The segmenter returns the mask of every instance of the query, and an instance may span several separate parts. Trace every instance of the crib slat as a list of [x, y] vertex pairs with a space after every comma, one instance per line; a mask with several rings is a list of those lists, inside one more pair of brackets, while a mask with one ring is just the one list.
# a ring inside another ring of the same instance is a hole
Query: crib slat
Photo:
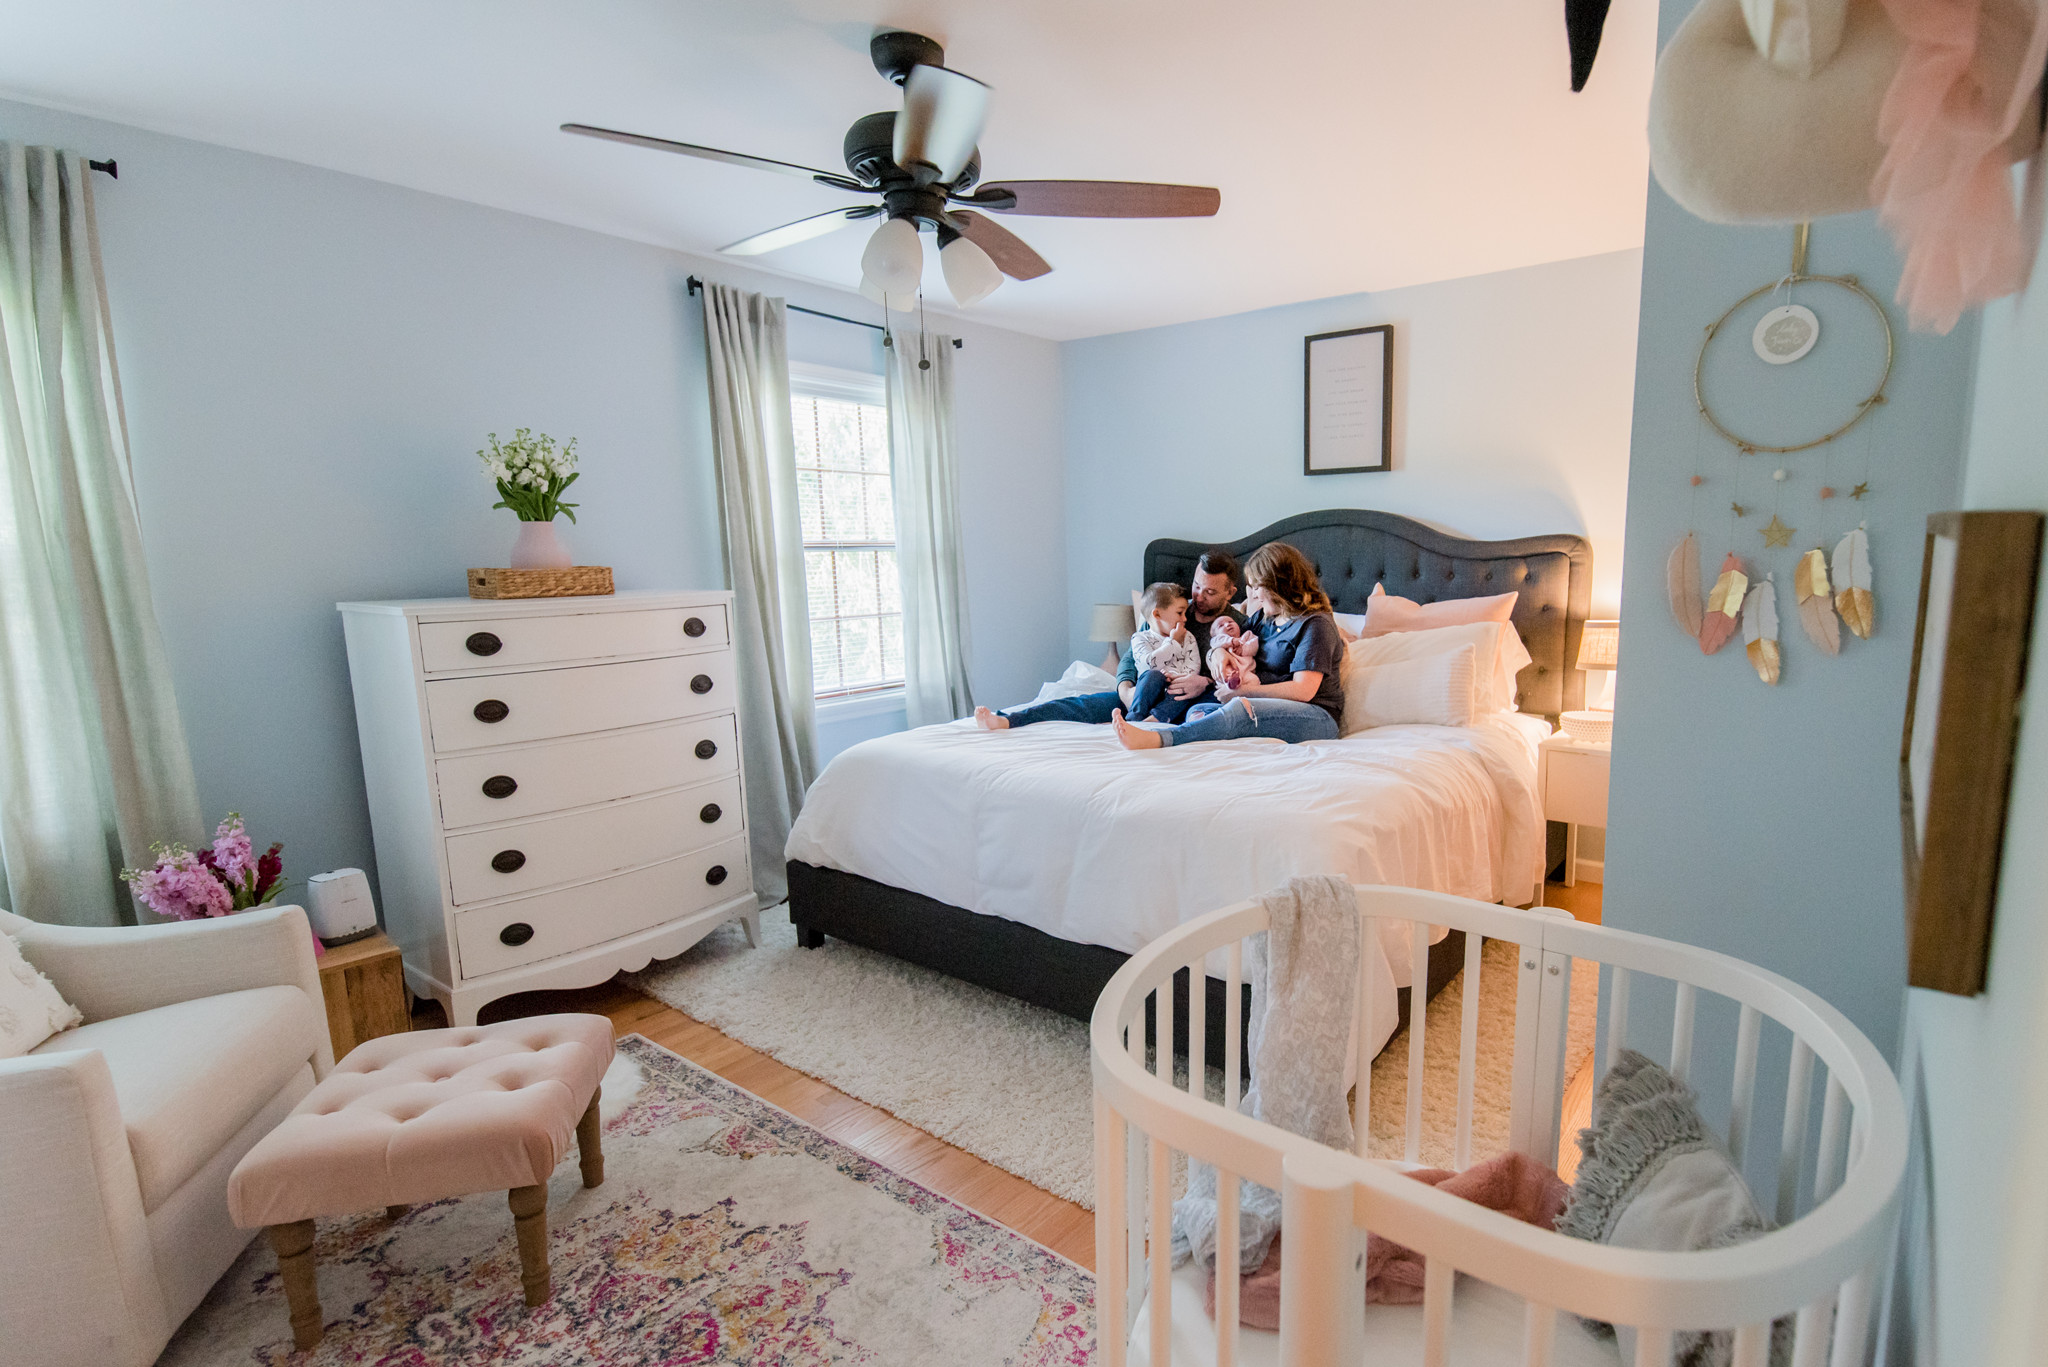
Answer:
[[1229, 945], [1226, 985], [1224, 1094], [1226, 1106], [1235, 1112], [1240, 1099], [1242, 1063], [1243, 1021], [1242, 986], [1242, 940], [1236, 940]]
[[1842, 1170], [1842, 1146], [1847, 1100], [1846, 1092], [1837, 1074], [1831, 1068], [1825, 1094], [1811, 1204], [1816, 1207], [1833, 1193], [1840, 1181]]
[[1813, 1052], [1804, 1040], [1795, 1039], [1788, 1075], [1786, 1105], [1779, 1162], [1779, 1183], [1776, 1208], [1776, 1222], [1780, 1225], [1789, 1224], [1795, 1216], [1799, 1174], [1803, 1159], [1810, 1099]]
[[1839, 1311], [1835, 1320], [1830, 1367], [1862, 1367], [1870, 1325], [1872, 1289], [1875, 1283], [1876, 1269], [1868, 1266], [1844, 1284], [1840, 1294]]
[[1476, 1053], [1482, 971], [1481, 964], [1484, 937], [1472, 931], [1467, 931], [1462, 985], [1457, 1126], [1454, 1155], [1454, 1167], [1461, 1171], [1471, 1165], [1471, 1148], [1476, 1067]]
[[1637, 1342], [1634, 1367], [1670, 1367], [1673, 1345], [1673, 1331], [1666, 1329], [1644, 1327], [1637, 1330]]
[[1833, 1319], [1834, 1295], [1830, 1294], [1800, 1309], [1796, 1314], [1794, 1345], [1790, 1367], [1823, 1367], [1827, 1353], [1829, 1333]]
[[1198, 958], [1189, 967], [1188, 1028], [1188, 1094], [1198, 1101], [1206, 1100], [1206, 973], [1205, 958]]
[[1611, 971], [1611, 997], [1609, 1006], [1608, 1041], [1603, 1076], [1606, 1068], [1611, 1068], [1626, 1047], [1631, 979], [1630, 969], [1615, 967]]
[[1423, 1311], [1424, 1326], [1423, 1367], [1449, 1367], [1449, 1331], [1452, 1308], [1452, 1296], [1456, 1272], [1446, 1259], [1439, 1257], [1426, 1258]]
[[1331, 1350], [1353, 1338], [1346, 1326], [1355, 1326], [1364, 1306], [1362, 1257], [1354, 1261], [1357, 1242], [1353, 1221], [1353, 1185], [1349, 1157], [1327, 1149], [1285, 1154], [1281, 1170], [1282, 1227], [1285, 1232], [1285, 1269], [1280, 1288], [1279, 1367], [1322, 1367], [1338, 1358]]
[[1150, 1220], [1148, 1253], [1150, 1267], [1149, 1364], [1171, 1364], [1170, 1340], [1171, 1322], [1171, 1149], [1164, 1140], [1155, 1137], [1150, 1140]]
[[1749, 1139], [1754, 1109], [1754, 1094], [1761, 1020], [1761, 1012], [1745, 1004], [1740, 1011], [1733, 1089], [1727, 1145], [1730, 1156], [1737, 1170], [1741, 1168]]
[[1147, 1138], [1137, 1126], [1127, 1122], [1125, 1203], [1126, 1211], [1126, 1297], [1122, 1332], [1128, 1337], [1135, 1322], [1139, 1300], [1138, 1289], [1144, 1285], [1145, 1259], [1145, 1226], [1149, 1175]]
[[1169, 1086], [1173, 1086], [1175, 1057], [1174, 1038], [1176, 1016], [1172, 978], [1169, 974], [1156, 993], [1157, 1008], [1154, 1046], [1155, 1074]]
[[1772, 1326], [1768, 1322], [1741, 1326], [1735, 1331], [1731, 1367], [1766, 1367]]
[[1096, 1185], [1096, 1265], [1098, 1269], [1096, 1311], [1098, 1360], [1106, 1367], [1125, 1367], [1126, 1333], [1117, 1327], [1125, 1323], [1126, 1271], [1125, 1244], [1127, 1236], [1122, 1218], [1125, 1196], [1125, 1122], [1100, 1092], [1095, 1095]]
[[1681, 1083], [1688, 1082], [1693, 1049], [1693, 1038], [1696, 1009], [1696, 987], [1690, 983], [1677, 983], [1671, 1046], [1671, 1075]]
[[1550, 1367], [1553, 1360], [1557, 1314], [1556, 1308], [1526, 1301], [1523, 1367]]
[[1411, 965], [1406, 1131], [1404, 1157], [1408, 1163], [1418, 1163], [1420, 1159], [1428, 986], [1428, 927], [1419, 922], [1409, 922]]
[[1219, 1169], [1216, 1274], [1216, 1367], [1234, 1367], [1238, 1354], [1240, 1323], [1240, 1182], [1236, 1175]]
[[1378, 918], [1362, 918], [1357, 1017], [1354, 1022], [1357, 1056], [1353, 1102], [1354, 1152], [1361, 1157], [1369, 1157], [1372, 1059], [1369, 1044], [1370, 1026], [1376, 1003], [1374, 964], [1376, 947], [1384, 949], [1380, 936], [1386, 923]]

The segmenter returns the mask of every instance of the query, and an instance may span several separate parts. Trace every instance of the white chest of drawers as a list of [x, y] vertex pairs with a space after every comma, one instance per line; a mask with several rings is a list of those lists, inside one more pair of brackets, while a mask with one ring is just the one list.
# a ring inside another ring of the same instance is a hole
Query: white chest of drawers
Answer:
[[452, 1025], [473, 1024], [485, 1003], [514, 992], [590, 985], [684, 950], [718, 925], [738, 917], [757, 940], [758, 918], [749, 869], [730, 636], [730, 593], [708, 592], [506, 601], [457, 599], [341, 603], [385, 925], [402, 950], [409, 987], [442, 1002]]

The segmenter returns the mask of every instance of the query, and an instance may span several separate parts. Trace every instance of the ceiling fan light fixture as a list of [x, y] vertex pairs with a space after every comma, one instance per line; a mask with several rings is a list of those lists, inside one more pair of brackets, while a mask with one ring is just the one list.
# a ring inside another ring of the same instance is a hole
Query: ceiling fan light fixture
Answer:
[[1003, 275], [988, 254], [976, 244], [964, 237], [958, 237], [940, 249], [941, 268], [949, 290], [956, 302], [964, 307], [973, 305], [989, 295], [1002, 283]]
[[912, 296], [920, 286], [923, 269], [923, 253], [916, 224], [906, 218], [890, 218], [879, 226], [868, 242], [862, 257], [863, 277], [891, 296]]
[[907, 312], [915, 307], [917, 299], [916, 293], [887, 293], [870, 277], [864, 273], [860, 285], [860, 293], [867, 299], [878, 306], [885, 306], [892, 312]]

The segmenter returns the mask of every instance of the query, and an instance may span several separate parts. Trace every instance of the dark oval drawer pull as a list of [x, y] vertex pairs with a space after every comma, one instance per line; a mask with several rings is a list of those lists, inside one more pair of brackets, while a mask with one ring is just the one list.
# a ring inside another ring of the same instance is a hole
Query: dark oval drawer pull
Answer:
[[707, 803], [700, 810], [700, 821], [706, 824], [716, 823], [722, 816], [722, 809], [717, 803]]
[[536, 932], [530, 924], [523, 922], [515, 922], [503, 928], [499, 934], [500, 941], [507, 946], [520, 946], [531, 940]]
[[707, 760], [715, 756], [717, 749], [716, 743], [709, 739], [699, 740], [693, 753], [701, 760]]
[[699, 618], [693, 616], [685, 620], [683, 627], [686, 636], [693, 638], [702, 636], [706, 630], [706, 624]]
[[709, 675], [700, 674], [693, 677], [690, 686], [693, 692], [701, 695], [709, 692], [713, 687], [713, 681]]
[[494, 855], [490, 865], [498, 872], [508, 874], [515, 872], [522, 868], [526, 861], [526, 857], [523, 852], [516, 849], [507, 849]]
[[477, 703], [473, 709], [473, 716], [482, 723], [493, 724], [501, 721], [509, 715], [509, 706], [501, 700], [487, 699]]
[[495, 799], [507, 798], [517, 791], [518, 785], [515, 779], [507, 775], [496, 775], [485, 780], [481, 786], [482, 792], [488, 797]]
[[466, 648], [472, 655], [487, 656], [495, 654], [502, 648], [502, 640], [496, 635], [487, 631], [480, 631], [467, 636], [465, 643]]
[[723, 865], [715, 865], [706, 871], [705, 880], [710, 885], [719, 885], [727, 878], [727, 871]]

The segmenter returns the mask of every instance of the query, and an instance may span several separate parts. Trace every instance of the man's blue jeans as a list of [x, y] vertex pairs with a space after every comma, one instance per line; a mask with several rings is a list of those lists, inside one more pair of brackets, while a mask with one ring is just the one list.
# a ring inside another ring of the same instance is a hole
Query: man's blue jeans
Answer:
[[1107, 724], [1112, 720], [1112, 712], [1123, 705], [1118, 691], [1110, 691], [1056, 699], [1010, 709], [1003, 713], [1013, 728], [1047, 721], [1066, 721], [1093, 724]]

